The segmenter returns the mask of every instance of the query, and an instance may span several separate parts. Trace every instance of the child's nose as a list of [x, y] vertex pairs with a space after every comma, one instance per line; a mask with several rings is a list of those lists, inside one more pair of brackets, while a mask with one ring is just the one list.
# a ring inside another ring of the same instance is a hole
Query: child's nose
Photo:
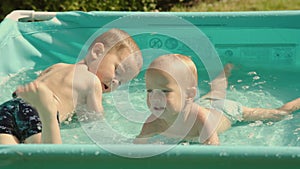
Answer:
[[115, 86], [120, 86], [120, 81], [116, 79], [112, 79], [112, 85]]
[[150, 96], [150, 100], [154, 103], [154, 102], [163, 103], [165, 102], [165, 95], [162, 91], [158, 90], [153, 90]]

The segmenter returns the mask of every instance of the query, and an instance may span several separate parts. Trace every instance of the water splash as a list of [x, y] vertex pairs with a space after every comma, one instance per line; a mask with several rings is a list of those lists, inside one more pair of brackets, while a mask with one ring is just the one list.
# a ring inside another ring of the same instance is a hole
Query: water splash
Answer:
[[[271, 72], [275, 75], [268, 76], [269, 72], [242, 70], [234, 74], [229, 80], [229, 88], [226, 98], [238, 101], [245, 106], [250, 107], [256, 107], [275, 108], [281, 106], [286, 100], [282, 97], [290, 98], [294, 98], [300, 87], [295, 84], [300, 84], [300, 80], [291, 82], [290, 77], [298, 75], [296, 71], [294, 75], [286, 76], [284, 72], [279, 73]], [[255, 145], [278, 146], [300, 146], [300, 114], [296, 113], [279, 122], [264, 122], [242, 123], [235, 126], [220, 135], [221, 145]], [[132, 140], [141, 130], [142, 123], [132, 122], [128, 116], [130, 116], [130, 109], [126, 107], [127, 102], [120, 101], [119, 104], [127, 114], [119, 113], [115, 105], [115, 98], [110, 94], [104, 94], [103, 101], [107, 120], [114, 131], [125, 137], [121, 138], [106, 131], [106, 127], [101, 127], [92, 123], [85, 123], [86, 127], [102, 134], [101, 138], [107, 143], [118, 144], [122, 143], [127, 144], [132, 144]], [[115, 95], [123, 95], [127, 93], [130, 98], [130, 102], [134, 108], [141, 113], [135, 116], [147, 117], [149, 115], [147, 111], [145, 86], [143, 78], [132, 80], [128, 88], [117, 90]], [[39, 72], [32, 69], [26, 69], [14, 74], [1, 78], [0, 87], [0, 101], [3, 102], [11, 98], [11, 94], [19, 84], [27, 83], [38, 76]], [[61, 125], [61, 132], [64, 143], [84, 144], [93, 143], [93, 140], [91, 140], [83, 129], [79, 121], [89, 119], [82, 117], [75, 116]], [[151, 141], [155, 144], [175, 144], [179, 141], [156, 136]], [[209, 80], [205, 79], [200, 79], [199, 87], [202, 92], [207, 91]], [[281, 90], [285, 90], [285, 92], [280, 93]]]

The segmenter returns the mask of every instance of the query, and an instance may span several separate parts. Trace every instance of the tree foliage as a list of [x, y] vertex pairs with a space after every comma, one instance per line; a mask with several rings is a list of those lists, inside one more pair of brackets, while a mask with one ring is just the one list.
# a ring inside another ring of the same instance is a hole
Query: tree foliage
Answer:
[[166, 11], [170, 10], [173, 5], [178, 4], [192, 4], [200, 0], [0, 0], [0, 18], [1, 20], [9, 13], [14, 10], [24, 10], [47, 11], [75, 11], [73, 10], [82, 11], [151, 11], [155, 10]]

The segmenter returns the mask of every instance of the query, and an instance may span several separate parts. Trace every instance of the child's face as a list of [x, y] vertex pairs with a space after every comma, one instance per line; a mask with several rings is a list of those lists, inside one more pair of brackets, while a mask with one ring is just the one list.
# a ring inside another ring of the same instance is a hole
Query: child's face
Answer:
[[105, 56], [100, 63], [98, 67], [97, 73], [96, 73], [100, 80], [102, 84], [102, 89], [103, 93], [112, 91], [116, 89], [122, 84], [127, 82], [132, 79], [138, 74], [139, 70], [139, 69], [135, 63], [134, 65], [134, 57], [130, 56], [129, 57], [130, 53], [128, 50], [124, 49], [123, 50], [115, 51], [109, 53], [105, 55]]
[[184, 98], [182, 89], [180, 87], [174, 78], [173, 78], [167, 73], [157, 69], [148, 69], [146, 73], [146, 77], [147, 99], [147, 104], [151, 112], [158, 117], [163, 118], [168, 118], [168, 116], [172, 115], [176, 115], [181, 111], [184, 104]]

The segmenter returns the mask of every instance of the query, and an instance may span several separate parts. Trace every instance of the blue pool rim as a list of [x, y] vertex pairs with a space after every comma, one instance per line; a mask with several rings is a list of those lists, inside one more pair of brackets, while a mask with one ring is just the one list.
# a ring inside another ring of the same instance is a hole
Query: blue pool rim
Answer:
[[[56, 145], [45, 145], [22, 145], [0, 146], [0, 168], [56, 168], [56, 167], [65, 169], [72, 168], [132, 168], [222, 168], [270, 168], [274, 169], [279, 168], [299, 168], [300, 162], [300, 148], [296, 147], [271, 147], [249, 146], [203, 146], [195, 145], [189, 146], [179, 145], [168, 151], [159, 155], [147, 158], [131, 158], [121, 157], [106, 151], [96, 145], [89, 144], [87, 145], [76, 144]], [[111, 145], [112, 148], [118, 149], [119, 153], [143, 154], [152, 152], [162, 148], [166, 145]]]

